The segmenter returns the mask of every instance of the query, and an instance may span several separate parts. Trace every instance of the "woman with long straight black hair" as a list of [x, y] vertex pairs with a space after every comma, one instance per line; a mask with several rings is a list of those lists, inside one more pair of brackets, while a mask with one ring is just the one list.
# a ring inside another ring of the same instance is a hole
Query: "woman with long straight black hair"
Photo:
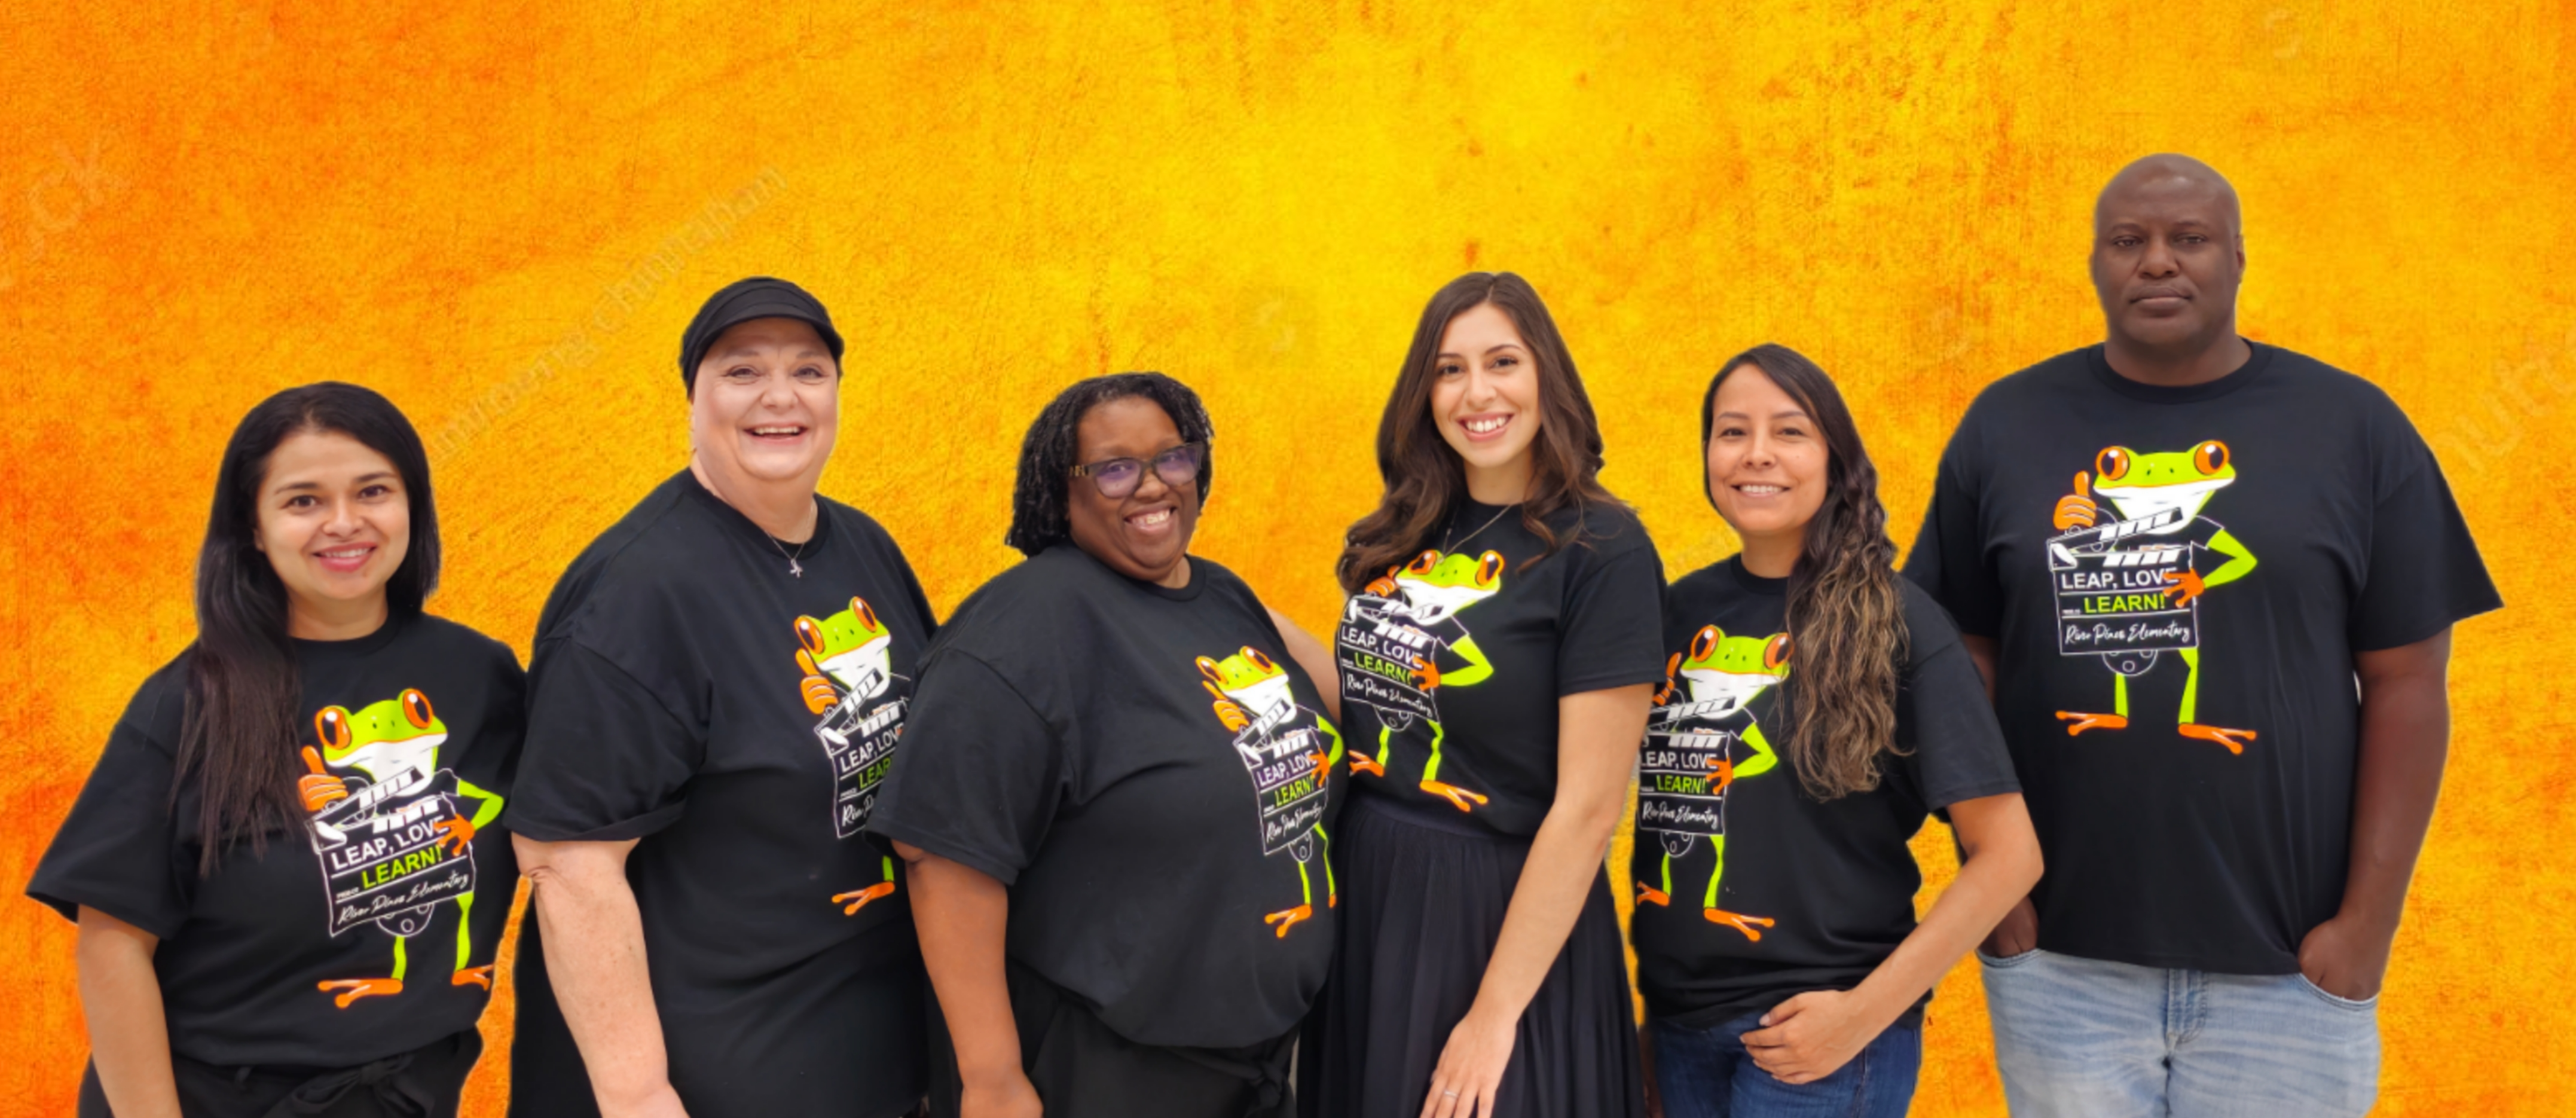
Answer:
[[[1897, 576], [1873, 467], [1842, 396], [1821, 369], [1788, 348], [1765, 344], [1729, 360], [1710, 382], [1701, 409], [1706, 495], [1743, 544], [1740, 553], [1677, 580], [1665, 592], [1665, 676], [1641, 757], [1632, 876], [1639, 896], [1631, 927], [1649, 1019], [1649, 1052], [1663, 1118], [1825, 1113], [1903, 1118], [1920, 1068], [1922, 1010], [1933, 984], [1999, 921], [2040, 875], [2039, 848], [1987, 695], [1951, 620], [1924, 592]], [[1961, 871], [1918, 926], [1912, 902], [1922, 882], [1908, 842], [1935, 812], [1954, 825], [1964, 859]]]
[[1385, 490], [1380, 508], [1351, 527], [1337, 574], [1350, 597], [1334, 640], [1353, 794], [1336, 852], [1344, 903], [1338, 953], [1300, 1053], [1301, 1105], [1307, 1115], [1424, 1118], [1637, 1114], [1643, 1106], [1631, 1001], [1603, 855], [1624, 803], [1653, 684], [1663, 678], [1656, 634], [1662, 567], [1636, 515], [1602, 486], [1599, 430], [1566, 346], [1537, 294], [1518, 275], [1473, 273], [1444, 286], [1427, 305], [1383, 416], [1376, 447]]
[[137, 691], [28, 890], [79, 923], [79, 985], [94, 1052], [78, 1101], [83, 1118], [451, 1115], [482, 1045], [474, 1025], [490, 995], [492, 960], [518, 876], [508, 835], [496, 832], [522, 732], [522, 670], [507, 646], [422, 611], [439, 575], [440, 546], [426, 457], [414, 428], [384, 396], [351, 384], [321, 383], [283, 391], [251, 409], [226, 447], [196, 575], [197, 639]]

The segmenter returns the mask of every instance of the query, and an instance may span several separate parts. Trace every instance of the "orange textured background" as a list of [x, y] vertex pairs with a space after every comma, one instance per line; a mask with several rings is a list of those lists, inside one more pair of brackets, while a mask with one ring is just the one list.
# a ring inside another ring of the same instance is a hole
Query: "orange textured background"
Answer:
[[[1698, 491], [1693, 406], [1716, 360], [1759, 339], [1796, 345], [1840, 376], [1873, 444], [1903, 541], [1911, 537], [1943, 438], [1977, 387], [2100, 333], [2082, 267], [2091, 194], [2119, 163], [2155, 149], [2197, 153], [2235, 178], [2249, 214], [2244, 328], [2384, 384], [2436, 446], [2511, 608], [2459, 632], [2453, 764], [2385, 997], [2384, 1115], [2576, 1111], [2573, 785], [2563, 626], [2576, 592], [2550, 574], [2576, 525], [2554, 475], [2576, 458], [2576, 153], [2576, 4], [2172, 3], [1764, 2], [1694, 15], [1671, 3], [1437, 6], [1369, 0], [959, 7], [862, 2], [813, 16], [683, 0], [491, 7], [111, 1], [0, 6], [0, 347], [12, 369], [1, 433], [0, 882], [23, 884], [134, 685], [190, 640], [189, 572], [222, 439], [250, 403], [288, 384], [342, 377], [387, 391], [430, 437], [452, 556], [436, 610], [526, 648], [544, 593], [580, 546], [683, 460], [683, 402], [671, 368], [677, 333], [706, 291], [750, 272], [795, 277], [827, 300], [851, 342], [840, 449], [823, 487], [890, 526], [943, 611], [1003, 565], [1012, 447], [1038, 405], [1072, 377], [1132, 367], [1169, 370], [1202, 390], [1220, 429], [1221, 481], [1198, 545], [1317, 630], [1334, 614], [1334, 541], [1376, 492], [1367, 440], [1416, 313], [1432, 288], [1468, 267], [1521, 270], [1550, 298], [1604, 420], [1611, 486], [1640, 507], [1676, 574], [1731, 550]], [[68, 1114], [84, 1050], [67, 923], [25, 899], [0, 903], [2, 1106], [11, 1114]], [[1973, 967], [1952, 975], [1934, 1009], [1918, 1114], [2000, 1113]], [[506, 1061], [478, 1072], [467, 1113], [498, 1115]], [[506, 1052], [507, 993], [485, 1025]]]

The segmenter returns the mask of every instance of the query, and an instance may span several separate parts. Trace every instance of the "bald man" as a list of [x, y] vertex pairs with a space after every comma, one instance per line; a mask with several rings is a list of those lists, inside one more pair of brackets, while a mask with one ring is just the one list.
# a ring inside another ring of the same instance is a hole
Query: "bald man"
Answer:
[[2446, 756], [2445, 671], [2452, 623], [2501, 605], [2432, 453], [2394, 403], [2368, 381], [2237, 333], [2234, 304], [2247, 262], [2237, 195], [2220, 174], [2190, 157], [2157, 154], [2120, 169], [2096, 204], [2090, 270], [2107, 328], [2104, 342], [2057, 356], [1990, 385], [1971, 406], [1946, 450], [1906, 573], [1949, 608], [1987, 679], [2044, 848], [2046, 876], [1980, 951], [1999, 1063], [2015, 1115], [2360, 1115], [2375, 1100], [2379, 1047], [2375, 1004]]

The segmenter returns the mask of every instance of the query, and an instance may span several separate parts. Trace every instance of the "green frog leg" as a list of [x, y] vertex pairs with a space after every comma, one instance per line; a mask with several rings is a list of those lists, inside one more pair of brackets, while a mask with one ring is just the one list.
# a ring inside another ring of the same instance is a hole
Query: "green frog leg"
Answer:
[[[451, 986], [477, 985], [488, 991], [492, 988], [493, 964], [471, 967], [472, 941], [471, 908], [475, 898], [475, 892], [470, 889], [457, 898], [459, 914], [454, 967], [451, 974]], [[504, 797], [458, 778], [459, 793], [478, 802], [470, 823], [472, 832], [479, 832], [488, 827], [502, 811], [505, 803]], [[401, 971], [398, 965], [396, 977], [400, 977]]]
[[1718, 907], [1720, 883], [1722, 878], [1726, 839], [1725, 835], [1708, 836], [1716, 856], [1705, 895], [1703, 916], [1710, 922], [1734, 928], [1745, 935], [1751, 941], [1758, 942], [1763, 934], [1754, 926], [1771, 927], [1775, 922], [1772, 918], [1744, 915], [1727, 911]]

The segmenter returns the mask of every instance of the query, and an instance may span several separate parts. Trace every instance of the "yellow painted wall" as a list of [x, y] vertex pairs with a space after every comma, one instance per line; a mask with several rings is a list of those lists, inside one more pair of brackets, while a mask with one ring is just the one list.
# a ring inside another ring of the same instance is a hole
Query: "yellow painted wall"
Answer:
[[[1520, 270], [1549, 298], [1603, 416], [1611, 486], [1640, 507], [1676, 573], [1731, 549], [1698, 493], [1693, 406], [1715, 361], [1759, 339], [1793, 344], [1837, 374], [1862, 419], [1909, 540], [1946, 432], [1982, 383], [2100, 334], [2083, 267], [2090, 196], [2119, 163], [2155, 149], [2196, 153], [2234, 177], [2249, 215], [2245, 331], [2367, 375], [2405, 405], [2441, 455], [2511, 607], [2458, 633], [2453, 764], [2386, 994], [2383, 1115], [2576, 1110], [2576, 989], [2566, 948], [2576, 916], [2564, 622], [2576, 594], [2550, 574], [2576, 521], [2549, 478], [2576, 457], [2574, 5], [2543, 2], [2024, 3], [1990, 0], [1431, 6], [1360, 0], [1169, 6], [840, 4], [827, 16], [673, 0], [493, 7], [104, 1], [7, 5], [0, 102], [0, 347], [10, 372], [0, 428], [0, 882], [23, 883], [134, 685], [190, 639], [189, 571], [221, 442], [243, 409], [281, 386], [340, 377], [387, 391], [430, 436], [452, 556], [436, 610], [526, 648], [543, 595], [578, 548], [683, 459], [675, 338], [705, 292], [751, 272], [792, 276], [828, 301], [850, 341], [841, 450], [823, 485], [892, 529], [943, 611], [1003, 565], [1012, 448], [1039, 404], [1078, 375], [1161, 368], [1199, 387], [1217, 420], [1222, 478], [1198, 545], [1313, 628], [1329, 623], [1337, 536], [1375, 497], [1368, 438], [1418, 309], [1433, 288], [1468, 267]], [[67, 1114], [83, 1053], [67, 923], [22, 899], [0, 905], [6, 1112]], [[1918, 1114], [2000, 1112], [1973, 973], [1958, 972], [1935, 1003]], [[497, 1116], [506, 1064], [479, 1072], [468, 1113]], [[507, 995], [486, 1021], [495, 1054], [506, 1049]]]

